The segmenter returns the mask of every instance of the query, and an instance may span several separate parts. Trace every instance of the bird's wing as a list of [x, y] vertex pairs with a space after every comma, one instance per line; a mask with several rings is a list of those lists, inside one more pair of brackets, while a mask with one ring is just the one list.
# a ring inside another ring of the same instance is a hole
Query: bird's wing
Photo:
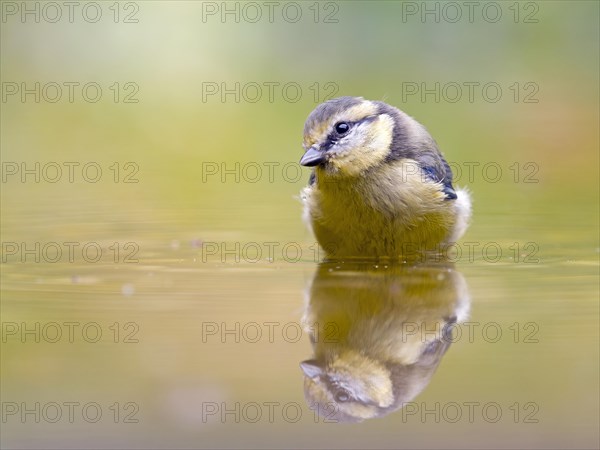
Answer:
[[434, 182], [441, 183], [443, 187], [443, 191], [446, 196], [446, 200], [453, 200], [457, 198], [457, 194], [453, 187], [452, 183], [453, 175], [450, 167], [444, 158], [440, 154], [440, 160], [428, 162], [421, 162], [421, 168], [425, 175]]

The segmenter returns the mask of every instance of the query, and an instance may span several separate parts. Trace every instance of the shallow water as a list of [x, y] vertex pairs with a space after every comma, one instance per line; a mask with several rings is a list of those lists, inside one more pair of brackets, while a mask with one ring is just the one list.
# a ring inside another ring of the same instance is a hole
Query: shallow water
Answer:
[[[47, 262], [21, 262], [9, 255], [3, 267], [2, 315], [3, 319], [2, 384], [5, 413], [3, 440], [8, 447], [37, 448], [96, 446], [157, 448], [238, 447], [443, 447], [593, 447], [597, 435], [598, 321], [597, 249], [550, 254], [542, 244], [535, 264], [504, 257], [499, 261], [461, 258], [454, 264], [424, 266], [344, 263], [319, 265], [309, 258], [250, 262], [251, 255], [235, 263], [235, 254], [207, 255], [205, 242], [181, 238], [194, 234], [190, 231], [136, 242], [140, 250], [125, 262], [128, 233], [112, 233], [95, 242], [103, 242], [103, 260], [93, 264], [74, 252], [75, 261]], [[389, 405], [379, 411], [335, 401], [334, 392], [305, 397], [300, 362], [318, 358], [349, 359], [345, 383], [360, 383], [361, 370], [371, 374], [371, 363], [356, 361], [347, 354], [367, 354], [372, 361], [382, 361], [379, 394], [366, 394], [361, 403]], [[29, 226], [26, 232], [42, 236], [50, 225]], [[113, 239], [122, 250], [116, 262], [109, 248]], [[446, 340], [443, 325], [454, 322]], [[311, 253], [309, 240], [302, 246], [303, 254]], [[15, 243], [27, 234], [15, 231]]]
[[[447, 23], [398, 22], [402, 2], [339, 2], [339, 24], [202, 22], [201, 4], [181, 1], [176, 9], [163, 2], [139, 2], [139, 23], [23, 23], [11, 19], [2, 24], [2, 80], [99, 82], [106, 94], [100, 102], [3, 102], [1, 118], [2, 182], [1, 346], [2, 448], [598, 448], [599, 442], [598, 41], [597, 2], [539, 2], [539, 24], [514, 23], [507, 7], [508, 20]], [[461, 242], [448, 252], [449, 262], [422, 264], [322, 262], [322, 253], [302, 223], [298, 195], [309, 176], [299, 165], [302, 123], [317, 103], [309, 86], [335, 82], [341, 96], [359, 94], [400, 106], [427, 126], [453, 165], [457, 185], [469, 188], [474, 200], [473, 222]], [[299, 82], [306, 94], [298, 101], [203, 101], [200, 82], [236, 82]], [[506, 94], [500, 102], [438, 101], [403, 95], [399, 82], [499, 82]], [[137, 82], [139, 103], [114, 103], [109, 87], [115, 82]], [[510, 85], [534, 81], [539, 88], [537, 103], [513, 102]], [[323, 375], [320, 383], [306, 381], [304, 372]], [[336, 48], [335, 59], [323, 49], [325, 41]], [[68, 164], [76, 164], [70, 181]]]

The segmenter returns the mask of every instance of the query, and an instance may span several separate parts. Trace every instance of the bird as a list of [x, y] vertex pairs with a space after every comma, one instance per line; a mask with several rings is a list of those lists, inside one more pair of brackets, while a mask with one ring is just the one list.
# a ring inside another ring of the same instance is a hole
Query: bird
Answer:
[[371, 101], [360, 97], [344, 96], [321, 103], [310, 113], [304, 125], [303, 142], [304, 153], [299, 164], [313, 168], [308, 184], [299, 194], [304, 206], [303, 218], [325, 252], [326, 260], [361, 258], [416, 259], [432, 253], [438, 254], [461, 237], [467, 228], [471, 217], [471, 199], [467, 189], [454, 189], [452, 170], [426, 128], [406, 113], [382, 101]]
[[345, 422], [357, 422], [387, 415], [405, 406], [425, 389], [451, 344], [462, 337], [461, 324], [468, 319], [471, 301], [467, 283], [461, 273], [450, 263], [426, 263], [415, 265], [396, 263], [381, 265], [355, 260], [348, 262], [324, 262], [319, 264], [307, 294], [305, 309], [301, 323], [312, 344], [313, 355], [299, 364], [304, 376], [304, 393], [307, 403], [324, 421]]

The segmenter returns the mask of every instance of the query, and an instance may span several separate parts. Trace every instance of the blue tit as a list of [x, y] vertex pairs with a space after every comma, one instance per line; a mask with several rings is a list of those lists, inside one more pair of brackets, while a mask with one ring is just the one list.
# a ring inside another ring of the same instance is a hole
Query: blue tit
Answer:
[[467, 191], [454, 188], [452, 172], [433, 139], [424, 127], [414, 119], [398, 109], [383, 102], [366, 100], [361, 97], [340, 97], [320, 104], [309, 116], [305, 124], [303, 144], [305, 152], [299, 164], [314, 168], [308, 185], [301, 193], [305, 219], [329, 259], [348, 258], [380, 258], [403, 259], [438, 251], [459, 239], [467, 228], [471, 213], [471, 201]]
[[449, 264], [437, 265], [425, 264], [411, 265], [401, 264], [375, 265], [371, 263], [353, 261], [321, 263], [318, 267], [310, 288], [302, 322], [304, 329], [310, 337], [314, 355], [300, 364], [305, 376], [304, 391], [308, 404], [323, 417], [340, 422], [354, 422], [386, 415], [401, 408], [413, 400], [426, 388], [447, 350], [458, 335], [451, 334], [454, 327], [468, 319], [471, 302], [467, 284], [463, 276]]

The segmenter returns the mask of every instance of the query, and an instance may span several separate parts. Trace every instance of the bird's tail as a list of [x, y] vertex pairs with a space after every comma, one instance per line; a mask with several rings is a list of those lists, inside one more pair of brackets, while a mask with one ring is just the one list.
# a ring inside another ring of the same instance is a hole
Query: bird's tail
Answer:
[[448, 240], [450, 242], [455, 242], [462, 237], [469, 226], [472, 212], [471, 207], [471, 199], [470, 194], [466, 188], [456, 190], [457, 198], [455, 201], [456, 215], [456, 222]]

